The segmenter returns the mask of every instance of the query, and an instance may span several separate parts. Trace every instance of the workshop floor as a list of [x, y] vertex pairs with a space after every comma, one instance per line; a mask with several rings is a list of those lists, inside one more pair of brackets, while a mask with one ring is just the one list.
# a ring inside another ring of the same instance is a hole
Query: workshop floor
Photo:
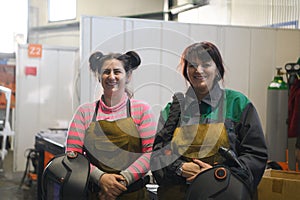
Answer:
[[6, 200], [36, 200], [37, 198], [37, 190], [36, 183], [34, 180], [30, 186], [27, 177], [21, 187], [20, 186], [24, 172], [13, 172], [13, 151], [9, 151], [3, 162], [0, 160], [0, 195], [1, 199]]

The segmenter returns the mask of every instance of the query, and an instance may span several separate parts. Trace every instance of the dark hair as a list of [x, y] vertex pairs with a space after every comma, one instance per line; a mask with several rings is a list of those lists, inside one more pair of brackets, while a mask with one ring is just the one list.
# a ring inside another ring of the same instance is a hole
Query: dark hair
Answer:
[[217, 47], [213, 44], [209, 42], [202, 42], [198, 43], [195, 43], [187, 47], [183, 52], [181, 58], [181, 63], [182, 73], [185, 78], [185, 79], [189, 81], [187, 74], [187, 70], [186, 69], [188, 64], [192, 59], [196, 57], [205, 62], [208, 61], [212, 60], [214, 61], [219, 72], [220, 77], [223, 79], [225, 70], [224, 67], [223, 60], [219, 51]]
[[136, 52], [132, 51], [127, 52], [124, 54], [116, 53], [112, 53], [105, 55], [99, 51], [92, 53], [89, 59], [89, 65], [91, 70], [95, 73], [101, 73], [101, 69], [105, 61], [113, 59], [116, 59], [122, 62], [123, 65], [126, 72], [127, 73], [132, 71], [136, 69], [140, 65], [141, 61], [139, 56]]

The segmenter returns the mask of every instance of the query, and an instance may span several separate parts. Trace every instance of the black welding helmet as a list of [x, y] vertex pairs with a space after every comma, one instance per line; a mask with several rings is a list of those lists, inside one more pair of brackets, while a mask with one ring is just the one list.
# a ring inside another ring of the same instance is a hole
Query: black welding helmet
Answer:
[[71, 151], [63, 155], [56, 156], [50, 160], [44, 170], [42, 180], [42, 195], [44, 200], [78, 199], [86, 199], [87, 197], [88, 179], [89, 181], [90, 165], [88, 160], [86, 157], [79, 153]]
[[230, 171], [230, 169], [224, 166], [220, 165], [209, 169], [199, 174], [194, 180], [191, 184], [186, 194], [186, 200], [205, 200], [209, 199], [220, 200], [228, 200], [226, 199], [235, 200], [250, 200], [252, 199], [250, 191], [247, 185], [239, 176], [234, 173]]

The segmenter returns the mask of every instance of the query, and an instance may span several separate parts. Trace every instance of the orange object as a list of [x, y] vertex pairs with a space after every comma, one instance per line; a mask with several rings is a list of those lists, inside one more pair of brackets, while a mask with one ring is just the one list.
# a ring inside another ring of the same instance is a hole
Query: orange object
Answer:
[[33, 173], [29, 173], [28, 176], [30, 180], [36, 181], [37, 179], [37, 174]]
[[28, 57], [31, 58], [41, 58], [42, 56], [42, 45], [40, 44], [29, 44], [28, 47]]
[[[11, 103], [10, 107], [13, 108], [15, 107], [15, 66], [13, 65], [4, 65], [0, 64], [0, 85], [8, 88], [11, 89], [12, 93], [11, 94]], [[6, 97], [4, 93], [0, 92], [0, 109], [5, 109], [6, 107]]]
[[296, 172], [300, 172], [299, 167], [299, 165], [297, 161], [296, 163]]
[[54, 156], [55, 155], [49, 152], [45, 151], [44, 152], [44, 169], [48, 163]]
[[288, 171], [289, 171], [288, 163], [286, 162], [277, 162], [279, 166], [280, 164], [280, 167], [283, 169], [281, 170]]

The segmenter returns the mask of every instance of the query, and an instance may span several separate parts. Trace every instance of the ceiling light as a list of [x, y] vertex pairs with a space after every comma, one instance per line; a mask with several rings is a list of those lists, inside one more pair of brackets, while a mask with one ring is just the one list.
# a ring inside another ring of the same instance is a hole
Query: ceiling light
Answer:
[[170, 9], [171, 14], [173, 15], [189, 10], [195, 7], [193, 4], [189, 3], [185, 4], [173, 7]]

